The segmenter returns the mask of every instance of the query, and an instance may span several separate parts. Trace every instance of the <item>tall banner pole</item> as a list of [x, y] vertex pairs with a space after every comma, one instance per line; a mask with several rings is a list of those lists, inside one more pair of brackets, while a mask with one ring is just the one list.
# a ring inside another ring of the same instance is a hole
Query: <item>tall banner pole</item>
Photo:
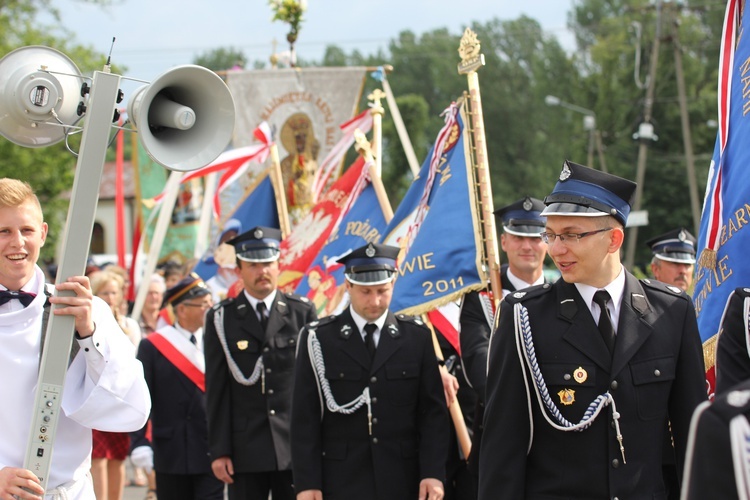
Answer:
[[285, 186], [283, 184], [278, 147], [274, 141], [270, 146], [270, 154], [272, 165], [270, 176], [272, 184], [274, 188], [280, 227], [282, 234], [282, 238], [286, 238], [291, 231], [286, 196]]
[[462, 59], [458, 66], [458, 73], [467, 75], [469, 94], [469, 112], [471, 119], [475, 158], [481, 206], [482, 221], [491, 293], [494, 306], [497, 307], [502, 294], [494, 214], [494, 210], [489, 169], [487, 161], [487, 154], [481, 98], [478, 77], [476, 70], [485, 64], [484, 57], [480, 52], [480, 44], [475, 32], [467, 28], [461, 40], [458, 52]]
[[377, 169], [371, 150], [371, 146], [364, 133], [360, 129], [356, 129], [354, 133], [355, 141], [355, 149], [363, 158], [365, 162], [370, 164], [369, 171], [372, 185], [382, 211], [386, 224], [392, 220], [394, 214], [387, 194]]
[[375, 163], [375, 170], [378, 177], [382, 176], [382, 119], [385, 111], [381, 103], [381, 99], [387, 96], [381, 89], [376, 89], [368, 95], [368, 100], [371, 101], [371, 108], [370, 112], [373, 118], [373, 125], [372, 129], [373, 133], [372, 148], [371, 153]]

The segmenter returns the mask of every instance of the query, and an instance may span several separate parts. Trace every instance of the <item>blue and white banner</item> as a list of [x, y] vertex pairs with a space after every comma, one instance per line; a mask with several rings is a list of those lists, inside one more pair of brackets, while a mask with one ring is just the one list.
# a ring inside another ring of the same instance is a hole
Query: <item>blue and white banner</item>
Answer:
[[398, 313], [419, 315], [454, 300], [471, 290], [486, 287], [487, 277], [482, 265], [482, 243], [468, 132], [465, 126], [466, 118], [463, 108], [453, 103], [446, 111], [446, 124], [439, 134], [435, 145], [425, 161], [418, 175], [397, 210], [391, 223], [385, 231], [385, 243], [403, 248], [398, 263], [399, 270], [390, 309]]
[[719, 131], [709, 172], [697, 248], [701, 254], [697, 264], [693, 298], [696, 309], [700, 334], [703, 341], [708, 395], [713, 398], [715, 375], [715, 353], [721, 319], [728, 297], [735, 288], [750, 286], [750, 261], [747, 257], [750, 240], [750, 151], [747, 146], [750, 135], [750, 96], [747, 92], [747, 82], [750, 78], [750, 38], [739, 36], [745, 21], [750, 20], [750, 10], [746, 9], [740, 14], [741, 4], [739, 0], [729, 0], [727, 4], [719, 70]]

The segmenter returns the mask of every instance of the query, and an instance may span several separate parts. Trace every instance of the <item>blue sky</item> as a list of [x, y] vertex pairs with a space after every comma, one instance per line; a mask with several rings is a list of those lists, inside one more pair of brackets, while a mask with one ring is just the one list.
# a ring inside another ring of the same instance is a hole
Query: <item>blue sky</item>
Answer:
[[[234, 47], [242, 50], [250, 60], [265, 59], [271, 54], [273, 39], [285, 44], [286, 24], [271, 21], [271, 11], [266, 0], [115, 0], [113, 5], [105, 8], [68, 0], [53, 0], [52, 4], [62, 10], [62, 25], [73, 32], [77, 41], [106, 54], [113, 36], [117, 38], [112, 61], [128, 68], [124, 76], [150, 80], [173, 66], [191, 63], [196, 55], [220, 47]], [[320, 60], [327, 45], [336, 44], [348, 52], [356, 48], [366, 55], [386, 46], [388, 42], [405, 29], [419, 34], [443, 26], [457, 34], [472, 21], [487, 21], [493, 18], [506, 20], [515, 19], [524, 14], [539, 21], [547, 33], [558, 37], [563, 45], [572, 47], [572, 37], [566, 28], [567, 16], [573, 0], [470, 0], [462, 2], [439, 0], [381, 0], [373, 3], [360, 0], [308, 0], [308, 10], [297, 46], [299, 57]]]

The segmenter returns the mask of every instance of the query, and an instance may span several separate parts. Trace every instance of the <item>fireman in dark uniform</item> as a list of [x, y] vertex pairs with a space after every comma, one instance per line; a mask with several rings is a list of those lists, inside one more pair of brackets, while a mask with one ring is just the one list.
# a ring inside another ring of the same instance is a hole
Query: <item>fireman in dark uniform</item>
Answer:
[[403, 315], [395, 316], [389, 309], [399, 248], [369, 244], [340, 259], [345, 265], [346, 285], [352, 304], [342, 314], [325, 318], [306, 326], [300, 337], [292, 410], [292, 453], [297, 500], [334, 500], [338, 499], [389, 500], [442, 499], [448, 448], [448, 416], [441, 378], [429, 330], [421, 321]]
[[274, 500], [294, 499], [291, 463], [289, 425], [295, 357], [299, 332], [303, 325], [317, 318], [314, 307], [306, 298], [277, 291], [280, 231], [272, 228], [256, 227], [228, 241], [235, 248], [238, 272], [245, 289], [238, 297], [222, 301], [207, 313], [205, 332], [206, 388], [209, 433], [209, 447], [214, 475], [229, 485], [228, 491], [230, 500], [266, 500], [270, 490]]
[[638, 280], [621, 266], [620, 255], [630, 204], [636, 185], [630, 181], [566, 161], [552, 194], [545, 199], [546, 228], [543, 237], [562, 278], [552, 285], [546, 284], [509, 294], [502, 302], [499, 325], [490, 342], [483, 438], [480, 453], [480, 499], [566, 498], [587, 499], [616, 498], [666, 498], [662, 472], [662, 454], [668, 419], [672, 426], [678, 466], [683, 464], [691, 412], [706, 398], [702, 348], [692, 300], [679, 288], [652, 280]]
[[[543, 267], [547, 246], [542, 240], [540, 235], [544, 230], [546, 219], [540, 215], [545, 207], [543, 201], [530, 197], [525, 197], [495, 210], [496, 225], [503, 228], [499, 239], [508, 263], [501, 267], [502, 296], [531, 286], [545, 283]], [[471, 292], [465, 295], [462, 302], [460, 318], [461, 331], [460, 335], [461, 361], [465, 376], [477, 395], [476, 411], [473, 420], [472, 450], [469, 460], [469, 471], [476, 477], [478, 473], [478, 461], [480, 450], [484, 409], [488, 346], [493, 318], [493, 309], [490, 298], [486, 292]]]

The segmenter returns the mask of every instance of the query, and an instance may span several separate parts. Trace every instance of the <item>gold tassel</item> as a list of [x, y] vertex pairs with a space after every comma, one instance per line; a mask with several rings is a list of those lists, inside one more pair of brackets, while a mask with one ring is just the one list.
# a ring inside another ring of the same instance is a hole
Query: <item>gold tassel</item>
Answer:
[[707, 269], [714, 269], [716, 265], [716, 261], [717, 253], [715, 250], [709, 248], [705, 248], [702, 252], [698, 261], [699, 265]]

